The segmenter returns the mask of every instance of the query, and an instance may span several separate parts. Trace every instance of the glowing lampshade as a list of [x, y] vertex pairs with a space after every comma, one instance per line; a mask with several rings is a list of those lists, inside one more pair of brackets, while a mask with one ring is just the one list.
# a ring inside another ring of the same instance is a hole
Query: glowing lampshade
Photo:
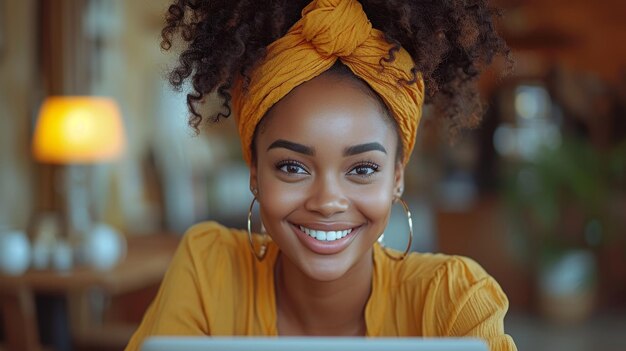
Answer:
[[84, 163], [106, 161], [111, 160], [121, 155], [125, 147], [125, 139], [121, 115], [115, 101], [109, 98], [97, 97], [64, 97], [50, 97], [45, 100], [41, 108], [33, 140], [33, 154], [38, 161], [53, 163]]

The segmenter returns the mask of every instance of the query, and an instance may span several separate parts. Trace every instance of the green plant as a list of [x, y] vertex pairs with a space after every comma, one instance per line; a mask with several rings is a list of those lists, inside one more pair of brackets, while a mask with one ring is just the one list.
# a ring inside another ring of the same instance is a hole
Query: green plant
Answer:
[[585, 247], [595, 249], [625, 235], [626, 199], [626, 141], [609, 150], [599, 150], [584, 139], [565, 138], [557, 148], [543, 148], [532, 161], [520, 161], [507, 164], [502, 189], [512, 229], [524, 239], [527, 256], [532, 259], [538, 255], [544, 257], [553, 255], [568, 249]]

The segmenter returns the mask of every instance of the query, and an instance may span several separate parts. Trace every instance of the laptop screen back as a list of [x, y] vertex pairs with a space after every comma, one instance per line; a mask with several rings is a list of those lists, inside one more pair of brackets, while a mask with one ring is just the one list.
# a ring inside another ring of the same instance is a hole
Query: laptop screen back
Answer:
[[260, 351], [345, 351], [377, 351], [381, 350], [388, 351], [488, 351], [486, 343], [480, 339], [462, 338], [357, 338], [335, 337], [282, 337], [278, 338], [258, 337], [149, 337], [143, 344], [142, 351], [247, 351], [251, 350]]

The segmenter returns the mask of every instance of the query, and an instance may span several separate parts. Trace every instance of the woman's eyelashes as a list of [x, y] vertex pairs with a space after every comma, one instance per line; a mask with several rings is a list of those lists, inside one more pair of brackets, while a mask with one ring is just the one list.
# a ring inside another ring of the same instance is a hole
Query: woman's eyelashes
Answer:
[[[295, 160], [289, 159], [277, 162], [275, 165], [276, 170], [288, 176], [312, 175], [304, 164]], [[380, 171], [380, 166], [374, 162], [368, 161], [364, 161], [351, 166], [346, 175], [355, 176], [362, 178], [368, 178]]]
[[353, 167], [352, 168], [348, 173], [350, 175], [355, 175], [361, 177], [366, 178], [370, 177], [376, 173], [379, 172], [380, 166], [374, 162], [368, 161], [367, 162], [363, 162]]
[[306, 175], [310, 174], [306, 168], [303, 164], [297, 161], [293, 160], [285, 160], [278, 162], [275, 166], [277, 170], [283, 173], [291, 176], [296, 175]]

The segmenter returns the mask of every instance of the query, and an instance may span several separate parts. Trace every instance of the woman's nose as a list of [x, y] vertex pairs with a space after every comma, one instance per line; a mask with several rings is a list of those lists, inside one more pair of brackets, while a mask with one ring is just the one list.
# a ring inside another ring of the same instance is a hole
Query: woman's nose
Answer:
[[305, 204], [305, 208], [310, 211], [318, 213], [325, 217], [330, 217], [335, 214], [343, 212], [347, 210], [349, 206], [349, 201], [344, 189], [342, 187], [339, 180], [332, 176], [327, 176], [316, 179], [312, 188], [310, 189], [309, 196]]

